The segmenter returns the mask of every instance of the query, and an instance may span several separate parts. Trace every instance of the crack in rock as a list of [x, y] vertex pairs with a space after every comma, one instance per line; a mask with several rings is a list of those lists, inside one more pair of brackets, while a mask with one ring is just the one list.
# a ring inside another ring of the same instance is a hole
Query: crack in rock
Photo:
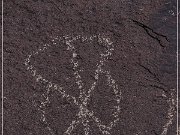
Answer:
[[162, 40], [161, 37], [165, 39], [165, 40], [169, 42], [168, 38], [166, 38], [168, 37], [164, 35], [156, 32], [151, 28], [142, 23], [135, 20], [131, 19], [135, 24], [143, 28], [149, 36], [157, 41], [161, 47], [165, 47], [166, 46], [162, 44]]

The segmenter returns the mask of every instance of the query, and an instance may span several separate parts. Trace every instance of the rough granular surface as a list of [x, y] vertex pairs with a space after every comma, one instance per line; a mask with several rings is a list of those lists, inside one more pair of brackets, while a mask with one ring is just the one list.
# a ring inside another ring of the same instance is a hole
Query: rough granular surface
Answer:
[[158, 0], [154, 1], [146, 0], [118, 0], [45, 0], [10, 0], [4, 2], [4, 44], [3, 48], [4, 82], [4, 130], [3, 128], [4, 135], [177, 135], [177, 113], [176, 106], [177, 102], [176, 65], [176, 2], [172, 0]]

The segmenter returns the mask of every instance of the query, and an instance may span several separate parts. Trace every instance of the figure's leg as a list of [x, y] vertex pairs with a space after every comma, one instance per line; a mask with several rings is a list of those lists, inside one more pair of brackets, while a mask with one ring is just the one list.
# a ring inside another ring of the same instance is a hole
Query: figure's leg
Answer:
[[73, 120], [68, 128], [65, 132], [64, 135], [71, 135], [72, 132], [77, 126], [80, 122], [79, 120]]
[[[113, 115], [114, 115], [115, 120], [109, 123], [109, 125], [106, 125], [102, 124], [102, 122], [95, 116], [94, 115], [93, 111], [88, 115], [92, 118], [96, 125], [103, 134], [110, 134], [110, 130], [116, 125], [119, 120], [119, 115], [120, 109], [119, 105], [121, 97], [121, 92], [118, 88], [115, 81], [112, 77], [110, 73], [110, 71], [108, 71], [103, 68], [105, 65], [106, 60], [111, 56], [113, 48], [112, 43], [112, 42], [106, 40], [108, 39], [104, 38], [103, 37], [103, 41], [106, 42], [105, 45], [107, 49], [107, 51], [103, 54], [101, 54], [101, 58], [99, 64], [99, 65], [95, 73], [96, 73], [95, 79], [96, 77], [98, 81], [99, 73], [102, 74], [104, 74], [107, 78], [107, 82], [108, 86], [112, 88], [114, 93], [115, 93], [116, 97], [115, 96], [118, 105], [116, 106], [115, 107], [116, 110]], [[94, 90], [96, 83], [95, 81], [95, 84], [92, 85], [93, 90]], [[90, 91], [91, 93], [91, 90]]]
[[92, 111], [90, 115], [91, 117], [91, 118], [95, 123], [97, 127], [98, 127], [100, 132], [103, 132], [101, 133], [109, 135], [110, 133], [111, 128], [107, 126], [106, 126], [103, 124], [102, 124], [101, 120], [98, 120], [100, 119], [93, 115], [93, 113]]

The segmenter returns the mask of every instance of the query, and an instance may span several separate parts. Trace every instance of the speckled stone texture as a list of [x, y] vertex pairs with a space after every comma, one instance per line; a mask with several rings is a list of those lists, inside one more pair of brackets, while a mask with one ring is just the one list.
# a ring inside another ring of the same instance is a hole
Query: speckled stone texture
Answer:
[[[170, 0], [94, 0], [4, 0], [4, 59], [4, 126], [4, 135], [63, 135], [78, 112], [78, 108], [62, 97], [57, 91], [48, 93], [49, 102], [43, 109], [46, 118], [46, 122], [43, 121], [42, 110], [40, 110], [41, 103], [45, 100], [42, 95], [46, 90], [46, 85], [37, 82], [27, 70], [25, 66], [25, 60], [31, 52], [35, 52], [45, 44], [51, 44], [51, 40], [57, 36], [85, 34], [83, 35], [93, 35], [104, 34], [112, 40], [114, 46], [114, 50], [112, 54], [105, 63], [104, 69], [109, 70], [118, 87], [122, 92], [122, 97], [120, 103], [120, 107], [119, 121], [116, 126], [112, 128], [110, 135], [176, 135], [176, 123], [177, 119], [176, 114], [176, 53], [176, 1]], [[36, 68], [38, 73], [52, 82], [58, 84], [62, 84], [68, 94], [78, 98], [79, 92], [75, 80], [73, 66], [70, 60], [72, 55], [66, 48], [66, 44], [61, 43], [48, 49], [44, 52], [32, 58], [32, 63]], [[81, 70], [80, 74], [85, 85], [85, 89], [89, 89], [94, 79], [94, 74], [97, 64], [100, 59], [100, 52], [107, 49], [106, 47], [99, 45], [98, 41], [95, 40], [91, 42], [74, 42], [73, 44], [77, 50], [79, 65]], [[104, 124], [108, 124], [112, 120], [113, 106], [117, 103], [114, 103], [112, 89], [108, 87], [105, 76], [101, 74], [87, 106], [89, 110], [93, 110], [95, 114]], [[89, 135], [104, 135], [90, 119], [90, 130]], [[71, 133], [73, 135], [85, 135], [83, 125], [79, 124]]]

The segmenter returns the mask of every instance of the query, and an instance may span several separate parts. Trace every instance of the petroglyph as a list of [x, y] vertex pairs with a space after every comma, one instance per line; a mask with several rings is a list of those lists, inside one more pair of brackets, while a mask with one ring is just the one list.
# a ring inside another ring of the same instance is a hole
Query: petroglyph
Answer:
[[[91, 132], [89, 121], [92, 120], [94, 123], [103, 134], [110, 134], [110, 132], [120, 119], [119, 120], [120, 108], [120, 103], [122, 96], [121, 90], [118, 87], [115, 80], [112, 78], [110, 70], [106, 70], [102, 67], [106, 66], [105, 63], [110, 56], [111, 56], [114, 49], [114, 46], [112, 41], [103, 34], [88, 36], [82, 34], [75, 36], [71, 36], [69, 35], [60, 37], [56, 37], [52, 39], [52, 44], [45, 44], [41, 49], [40, 47], [37, 51], [33, 52], [29, 55], [28, 56], [25, 61], [25, 67], [26, 65], [28, 71], [31, 72], [32, 76], [36, 79], [36, 81], [48, 86], [47, 87], [46, 92], [41, 95], [45, 98], [45, 102], [41, 102], [41, 106], [37, 106], [39, 111], [41, 112], [42, 120], [46, 125], [51, 134], [54, 134], [50, 124], [48, 123], [46, 119], [45, 114], [46, 113], [44, 109], [46, 105], [50, 103], [49, 96], [50, 91], [58, 91], [62, 96], [64, 98], [69, 102], [75, 106], [79, 107], [79, 111], [76, 115], [76, 116], [67, 129], [64, 134], [70, 135], [72, 132], [77, 126], [77, 125], [82, 124], [84, 128], [84, 134], [87, 135]], [[37, 72], [36, 67], [34, 67], [31, 63], [31, 57], [39, 54], [46, 51], [49, 48], [54, 45], [60, 44], [58, 43], [66, 44], [67, 46], [67, 50], [72, 54], [71, 63], [73, 66], [74, 75], [76, 84], [77, 85], [80, 92], [78, 99], [75, 97], [66, 93], [66, 89], [59, 84], [56, 84], [45, 78]], [[92, 91], [96, 88], [100, 73], [106, 77], [107, 85], [111, 88], [112, 88], [115, 95], [115, 99], [117, 104], [114, 108], [114, 113], [112, 114], [114, 119], [107, 125], [103, 124], [103, 123], [100, 119], [96, 117], [93, 111], [94, 110], [89, 110], [87, 107], [88, 102], [90, 99]], [[96, 39], [100, 46], [101, 45], [106, 48], [106, 50], [100, 54], [100, 59], [96, 66], [96, 69], [94, 73], [94, 81], [91, 85], [91, 86], [87, 91], [84, 87], [84, 81], [79, 72], [81, 71], [77, 68], [79, 67], [78, 59], [75, 58], [78, 56], [76, 48], [73, 44], [73, 42], [77, 40], [81, 40], [83, 42], [90, 42]]]

